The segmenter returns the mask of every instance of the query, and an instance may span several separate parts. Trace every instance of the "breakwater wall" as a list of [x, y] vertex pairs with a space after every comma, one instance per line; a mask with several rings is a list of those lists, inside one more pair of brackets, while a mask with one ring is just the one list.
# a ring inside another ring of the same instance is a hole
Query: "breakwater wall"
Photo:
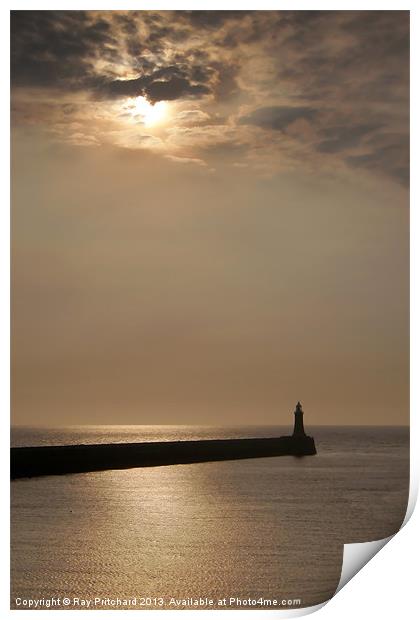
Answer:
[[296, 456], [315, 455], [316, 451], [314, 439], [308, 436], [285, 436], [277, 438], [260, 438], [157, 442], [81, 445], [28, 447], [11, 448], [11, 479], [48, 475], [55, 475], [115, 469], [121, 469], [215, 461], [289, 455]]

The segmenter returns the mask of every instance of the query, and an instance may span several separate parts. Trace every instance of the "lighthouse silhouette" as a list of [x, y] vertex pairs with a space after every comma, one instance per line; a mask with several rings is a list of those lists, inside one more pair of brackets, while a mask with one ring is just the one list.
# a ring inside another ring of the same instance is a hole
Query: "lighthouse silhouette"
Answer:
[[298, 402], [294, 413], [295, 417], [294, 428], [293, 436], [296, 437], [301, 437], [306, 436], [305, 429], [304, 431], [303, 414], [302, 406], [299, 400]]

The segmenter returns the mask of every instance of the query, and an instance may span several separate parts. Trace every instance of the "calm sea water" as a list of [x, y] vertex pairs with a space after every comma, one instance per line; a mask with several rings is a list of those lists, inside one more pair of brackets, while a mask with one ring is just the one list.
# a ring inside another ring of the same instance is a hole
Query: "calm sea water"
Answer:
[[[156, 608], [155, 603], [141, 597], [163, 598], [163, 609], [187, 608], [188, 604], [170, 605], [171, 599], [203, 598], [300, 599], [302, 607], [328, 600], [333, 594], [340, 578], [343, 544], [381, 539], [396, 532], [404, 519], [408, 496], [409, 474], [409, 430], [404, 427], [314, 427], [306, 431], [315, 437], [318, 455], [304, 458], [281, 457], [122, 470], [16, 480], [12, 482], [11, 546], [12, 608], [16, 607], [15, 598], [105, 598], [136, 599], [136, 608]], [[172, 426], [87, 426], [51, 429], [41, 428], [13, 428], [12, 446], [265, 436], [290, 434], [289, 427], [258, 427], [228, 428]], [[242, 608], [235, 603], [225, 608]], [[72, 604], [66, 609], [80, 608]]]

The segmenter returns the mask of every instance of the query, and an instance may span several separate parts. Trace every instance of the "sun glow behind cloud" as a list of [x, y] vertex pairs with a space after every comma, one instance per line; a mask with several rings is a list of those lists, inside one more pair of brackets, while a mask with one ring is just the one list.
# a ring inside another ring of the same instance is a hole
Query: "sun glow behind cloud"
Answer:
[[155, 104], [151, 104], [146, 98], [139, 96], [131, 101], [129, 108], [131, 116], [135, 119], [141, 118], [143, 124], [147, 127], [155, 126], [162, 123], [167, 118], [168, 112], [168, 106], [167, 102], [163, 101], [156, 102]]

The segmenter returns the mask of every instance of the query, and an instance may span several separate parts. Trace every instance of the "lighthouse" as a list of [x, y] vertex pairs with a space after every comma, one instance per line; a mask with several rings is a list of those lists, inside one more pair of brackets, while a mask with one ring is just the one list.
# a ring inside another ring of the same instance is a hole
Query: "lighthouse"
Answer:
[[303, 412], [301, 403], [298, 400], [294, 414], [295, 416], [294, 429], [293, 436], [296, 437], [301, 437], [306, 436], [304, 428], [303, 419]]

